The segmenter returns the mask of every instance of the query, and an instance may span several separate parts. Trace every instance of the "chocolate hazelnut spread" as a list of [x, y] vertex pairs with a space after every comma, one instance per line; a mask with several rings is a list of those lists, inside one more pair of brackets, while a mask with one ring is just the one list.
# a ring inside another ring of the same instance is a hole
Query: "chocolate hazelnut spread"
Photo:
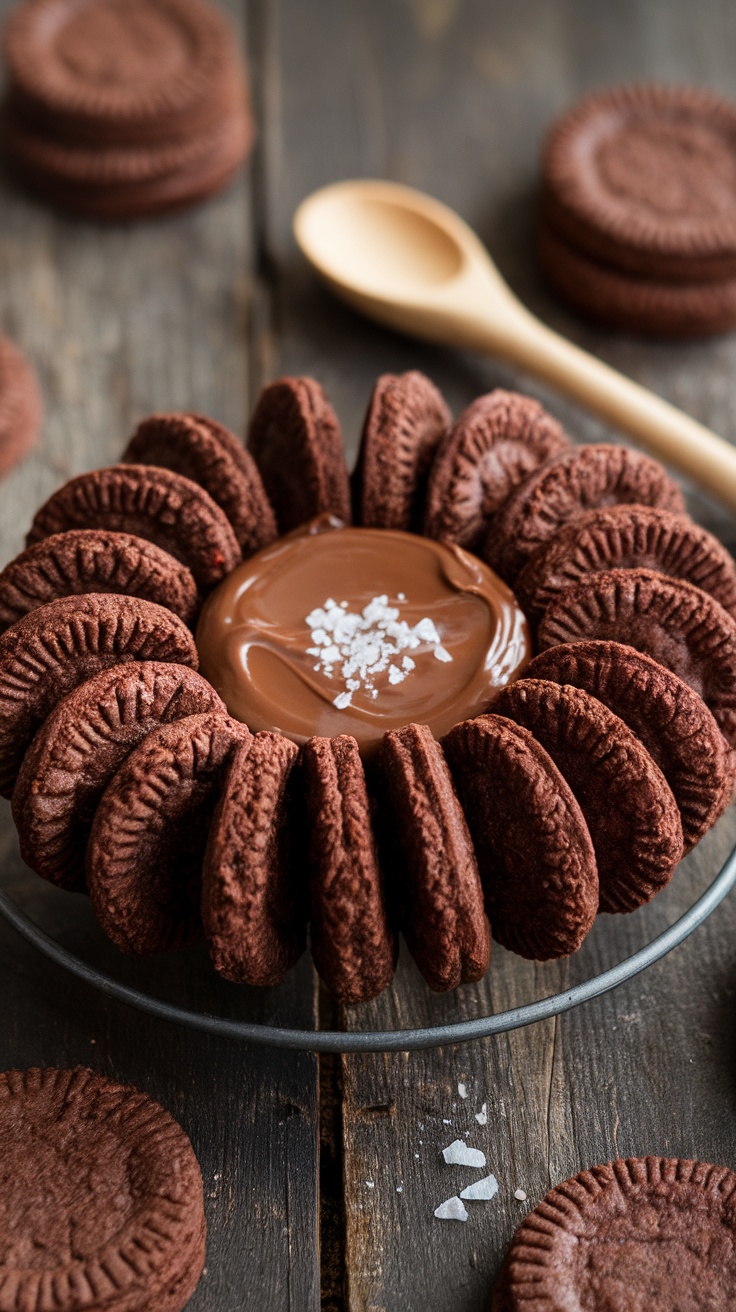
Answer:
[[375, 748], [386, 730], [412, 722], [427, 724], [438, 738], [458, 722], [486, 710], [496, 691], [518, 676], [531, 655], [529, 628], [511, 592], [484, 563], [461, 548], [404, 532], [346, 527], [326, 515], [309, 523], [240, 564], [207, 599], [196, 634], [202, 672], [224, 699], [231, 714], [254, 729], [278, 730], [299, 744], [314, 735], [353, 734], [365, 756]]

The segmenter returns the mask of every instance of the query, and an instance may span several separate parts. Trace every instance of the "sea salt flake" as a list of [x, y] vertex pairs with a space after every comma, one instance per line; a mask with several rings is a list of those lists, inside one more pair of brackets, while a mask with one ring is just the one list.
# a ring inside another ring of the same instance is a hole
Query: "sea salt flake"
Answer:
[[434, 1215], [437, 1219], [446, 1220], [466, 1221], [469, 1217], [466, 1209], [458, 1196], [453, 1196], [442, 1203], [435, 1209]]
[[496, 1177], [490, 1173], [487, 1177], [475, 1182], [464, 1189], [460, 1195], [461, 1199], [477, 1201], [487, 1201], [493, 1198], [498, 1192], [498, 1183]]
[[370, 1189], [374, 1189], [375, 1187], [375, 1182], [371, 1180], [366, 1180], [365, 1182], [365, 1186]]
[[440, 645], [434, 647], [434, 657], [444, 663], [452, 662], [452, 657], [445, 648]]
[[473, 1148], [458, 1138], [441, 1152], [447, 1164], [475, 1167], [484, 1167], [486, 1163], [485, 1155], [481, 1150]]
[[483, 1125], [487, 1124], [487, 1104], [483, 1102], [480, 1112], [475, 1114], [475, 1118], [479, 1125]]
[[464, 1082], [458, 1082], [457, 1088], [458, 1094], [462, 1100], [467, 1099], [468, 1095], [467, 1087]]
[[388, 673], [389, 683], [392, 685], [396, 685], [404, 681], [407, 674], [393, 664], [389, 666]]
[[346, 708], [351, 704], [352, 698], [352, 692], [348, 691], [339, 694], [334, 698], [333, 703], [336, 707], [336, 708], [341, 710]]
[[519, 1201], [527, 1201], [527, 1194], [522, 1188], [515, 1189], [514, 1198]]

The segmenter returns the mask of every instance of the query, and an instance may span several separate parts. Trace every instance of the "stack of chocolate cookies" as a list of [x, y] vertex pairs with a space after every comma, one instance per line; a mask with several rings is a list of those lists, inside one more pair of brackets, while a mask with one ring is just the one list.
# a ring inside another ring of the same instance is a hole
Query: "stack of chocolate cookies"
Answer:
[[644, 85], [603, 91], [583, 100], [554, 125], [545, 144], [538, 251], [542, 268], [551, 285], [581, 313], [611, 327], [663, 337], [689, 337], [724, 331], [736, 325], [736, 105], [714, 94], [689, 88]]
[[23, 0], [6, 24], [2, 43], [9, 84], [3, 111], [2, 130], [5, 153], [14, 174], [35, 193], [56, 206], [99, 220], [127, 220], [182, 208], [216, 193], [228, 182], [249, 151], [252, 135], [244, 68], [227, 18], [205, 0], [61, 0]]

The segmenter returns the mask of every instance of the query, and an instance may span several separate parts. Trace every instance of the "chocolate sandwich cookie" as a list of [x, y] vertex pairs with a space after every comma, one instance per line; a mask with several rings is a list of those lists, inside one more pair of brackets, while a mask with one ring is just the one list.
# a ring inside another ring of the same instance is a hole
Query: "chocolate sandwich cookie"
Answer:
[[348, 1005], [371, 1000], [390, 984], [394, 974], [398, 950], [397, 937], [389, 921], [376, 850], [364, 770], [355, 740], [346, 734], [331, 738], [311, 738], [302, 749], [302, 764], [309, 842], [312, 954], [319, 974], [339, 1002]]
[[94, 817], [86, 856], [86, 882], [95, 912], [104, 932], [124, 952], [142, 956], [184, 947], [201, 939], [201, 872], [211, 816], [229, 759], [238, 743], [251, 739], [247, 728], [219, 712], [193, 715], [153, 730], [126, 759], [104, 792]]
[[299, 748], [281, 734], [259, 732], [250, 740], [237, 745], [225, 776], [222, 791], [211, 826], [202, 875], [202, 918], [213, 964], [219, 973], [233, 982], [268, 987], [277, 985], [305, 950], [308, 898], [296, 872], [293, 837], [290, 826], [292, 803], [290, 783]]
[[42, 415], [41, 399], [36, 378], [31, 366], [16, 346], [6, 337], [0, 335], [0, 478], [5, 474], [32, 449], [38, 438]]
[[234, 435], [222, 425], [201, 415], [188, 414], [155, 414], [142, 421], [127, 446], [122, 458], [123, 462], [167, 468], [200, 484], [227, 516], [244, 555], [248, 555], [272, 542], [277, 536], [276, 521], [254, 460]]
[[578, 949], [592, 926], [598, 909], [599, 887], [595, 854], [589, 830], [575, 796], [550, 756], [527, 729], [499, 715], [484, 715], [456, 726], [442, 741], [475, 846], [493, 938], [527, 959], [546, 960], [566, 956]]
[[491, 519], [511, 494], [537, 467], [566, 449], [570, 443], [561, 425], [532, 398], [498, 389], [474, 401], [459, 417], [451, 431], [440, 445], [429, 476], [424, 531], [428, 536], [453, 542], [478, 553]]
[[527, 668], [524, 676], [579, 687], [603, 703], [635, 733], [664, 774], [680, 810], [685, 851], [689, 851], [712, 826], [730, 800], [729, 789], [734, 766], [731, 754], [716, 722], [700, 696], [678, 676], [635, 648], [611, 641], [582, 641], [549, 648], [538, 655]]
[[206, 1234], [201, 1173], [189, 1139], [169, 1113], [143, 1093], [80, 1067], [73, 1070], [45, 1069], [13, 1070], [0, 1073], [0, 1155], [5, 1176], [0, 1198], [0, 1305], [5, 1308], [79, 1312], [104, 1308], [116, 1312], [182, 1312], [199, 1281], [204, 1262]]
[[401, 926], [410, 951], [428, 985], [439, 993], [482, 978], [489, 966], [491, 945], [489, 924], [484, 911], [483, 893], [470, 834], [442, 749], [426, 726], [411, 724], [383, 735], [380, 762], [386, 799], [395, 826], [397, 854], [396, 877], [401, 905]]
[[193, 623], [199, 608], [197, 588], [190, 570], [170, 554], [146, 539], [103, 529], [77, 529], [53, 535], [28, 548], [8, 564], [0, 574], [0, 633], [31, 611], [56, 599], [93, 592], [131, 595], [167, 607], [188, 624]]
[[688, 581], [714, 597], [732, 616], [736, 616], [736, 567], [732, 556], [714, 536], [693, 522], [688, 516], [640, 505], [619, 505], [586, 512], [562, 528], [530, 558], [514, 584], [515, 593], [526, 615], [531, 618], [539, 617], [559, 595], [591, 574], [612, 569], [643, 568]]
[[407, 530], [418, 530], [423, 517], [423, 503], [427, 477], [437, 446], [450, 429], [451, 414], [441, 394], [431, 381], [417, 370], [400, 375], [384, 374], [376, 381], [364, 423], [358, 462], [352, 480], [353, 499], [356, 521], [365, 527]]
[[495, 571], [511, 583], [515, 581], [529, 558], [570, 522], [589, 510], [623, 504], [653, 506], [681, 514], [685, 514], [685, 501], [681, 490], [659, 462], [622, 446], [602, 444], [577, 447], [563, 454], [529, 477], [508, 500], [495, 518], [483, 545], [483, 556]]
[[23, 858], [39, 875], [67, 889], [83, 889], [85, 852], [93, 817], [101, 796], [124, 760], [145, 736], [159, 726], [192, 715], [218, 711], [225, 715], [225, 705], [207, 681], [187, 666], [150, 661], [128, 661], [99, 673], [65, 696], [38, 731], [25, 757], [13, 792], [12, 806]]
[[712, 713], [731, 748], [736, 746], [736, 622], [713, 598], [684, 580], [673, 579], [648, 570], [615, 570], [593, 574], [567, 591], [549, 606], [540, 623], [537, 636], [540, 650], [560, 644], [595, 639], [624, 643], [644, 653], [680, 677], [699, 694]]
[[577, 799], [591, 835], [598, 869], [601, 911], [629, 912], [653, 898], [669, 881], [683, 853], [683, 835], [678, 807], [662, 772], [631, 729], [603, 704], [582, 689], [542, 680], [526, 678], [501, 691], [493, 710], [528, 729], [552, 758]]
[[736, 1251], [734, 1243], [734, 1218], [736, 1211], [736, 1174], [726, 1168], [689, 1160], [649, 1157], [614, 1161], [585, 1171], [550, 1190], [515, 1232], [493, 1294], [492, 1312], [562, 1312], [563, 1308], [659, 1312], [728, 1312], [736, 1303]]
[[331, 514], [346, 523], [350, 521], [350, 491], [339, 422], [322, 388], [315, 380], [305, 377], [285, 377], [270, 384], [262, 390], [249, 426], [247, 443], [260, 471], [267, 494], [276, 514], [280, 530], [284, 533], [321, 514]]
[[124, 662], [150, 660], [171, 662], [197, 669], [198, 659], [193, 637], [182, 621], [167, 609], [135, 597], [91, 594], [57, 600], [30, 612], [0, 636], [0, 795], [10, 796], [24, 754], [38, 728], [63, 697], [104, 668]]
[[133, 534], [153, 542], [190, 568], [199, 589], [206, 592], [227, 576], [243, 557], [233, 531], [225, 515], [203, 488], [189, 479], [171, 471], [150, 466], [121, 464], [89, 472], [71, 479], [53, 494], [37, 512], [26, 540], [29, 546], [55, 534], [78, 528], [100, 528]]

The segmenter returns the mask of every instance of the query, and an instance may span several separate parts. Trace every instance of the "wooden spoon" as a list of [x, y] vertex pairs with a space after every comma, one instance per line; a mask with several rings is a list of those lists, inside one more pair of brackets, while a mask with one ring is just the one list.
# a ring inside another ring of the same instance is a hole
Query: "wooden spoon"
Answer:
[[736, 449], [692, 418], [551, 330], [525, 308], [506, 284], [479, 238], [453, 210], [419, 191], [386, 181], [354, 180], [327, 186], [306, 198], [295, 213], [294, 230], [299, 247], [332, 289], [362, 313], [407, 333], [503, 357], [551, 383], [624, 431], [736, 510]]

